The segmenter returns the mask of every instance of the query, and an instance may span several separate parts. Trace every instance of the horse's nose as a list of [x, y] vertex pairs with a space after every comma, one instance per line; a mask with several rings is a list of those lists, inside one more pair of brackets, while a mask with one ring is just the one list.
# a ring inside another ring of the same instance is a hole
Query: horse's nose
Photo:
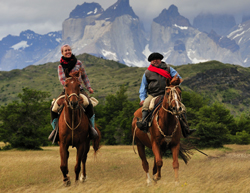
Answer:
[[179, 111], [182, 111], [182, 107], [179, 107]]
[[70, 105], [74, 108], [76, 108], [78, 104], [78, 102], [72, 101], [70, 101]]

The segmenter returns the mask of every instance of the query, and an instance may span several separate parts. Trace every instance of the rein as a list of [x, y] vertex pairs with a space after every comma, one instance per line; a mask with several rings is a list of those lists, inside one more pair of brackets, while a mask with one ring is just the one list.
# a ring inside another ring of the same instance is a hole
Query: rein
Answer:
[[[70, 108], [72, 111], [72, 120], [71, 122], [72, 128], [66, 120], [65, 111], [64, 112], [64, 120], [66, 124], [68, 127], [69, 128], [72, 130], [72, 147], [73, 145], [73, 140], [74, 130], [76, 130], [80, 125], [81, 124], [82, 110], [84, 110], [83, 107], [79, 109], [79, 98], [80, 98], [79, 95], [78, 95], [75, 93], [73, 93], [69, 95], [66, 93], [65, 92], [66, 100], [67, 104], [68, 102], [67, 107]], [[78, 108], [80, 111], [80, 120], [76, 127], [74, 125], [75, 114], [75, 110], [77, 110]], [[71, 96], [76, 96], [78, 100], [77, 101], [77, 105], [74, 109], [73, 107], [69, 100]], [[72, 79], [72, 77], [70, 77], [65, 80], [69, 79]]]
[[[180, 100], [180, 96], [179, 93], [175, 90], [177, 89], [175, 88], [180, 86], [168, 87], [167, 85], [166, 89], [170, 89], [170, 93], [169, 93], [167, 105], [168, 103], [171, 110], [171, 104], [173, 101], [177, 101], [181, 104], [182, 110], [175, 114], [170, 110], [166, 109], [163, 105], [163, 103], [161, 106], [163, 110], [173, 115], [175, 115], [176, 124], [174, 130], [171, 135], [165, 135], [161, 128], [159, 124], [159, 118], [158, 113], [159, 115], [159, 110], [157, 111], [156, 118], [156, 122], [158, 129], [163, 136], [165, 140], [167, 143], [167, 145], [171, 142], [172, 138], [176, 132], [178, 127], [178, 125], [179, 115], [185, 112], [185, 107], [183, 103], [182, 104]], [[177, 96], [177, 99], [174, 98], [174, 94], [178, 95]], [[170, 100], [170, 98], [171, 97], [174, 99]]]
[[171, 135], [168, 135], [168, 136], [164, 134], [164, 133], [160, 127], [158, 122], [159, 118], [158, 114], [159, 110], [156, 115], [156, 123], [159, 130], [162, 135], [163, 135], [164, 139], [167, 143], [168, 146], [170, 142], [171, 142], [172, 138], [176, 132], [178, 127], [178, 122], [177, 119], [178, 121], [178, 116], [175, 116], [176, 120], [176, 125], [174, 130]]

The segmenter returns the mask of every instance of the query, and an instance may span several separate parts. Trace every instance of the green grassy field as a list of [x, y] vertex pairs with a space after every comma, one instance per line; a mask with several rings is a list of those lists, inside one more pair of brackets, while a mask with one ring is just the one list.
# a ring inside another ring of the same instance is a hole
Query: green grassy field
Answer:
[[[144, 192], [146, 193], [157, 192], [161, 193], [170, 192], [185, 192], [189, 193], [200, 192], [216, 193], [221, 192], [233, 193], [238, 192], [245, 193], [250, 192], [250, 173], [250, 145], [227, 145], [223, 148], [219, 149], [204, 149], [203, 151], [210, 156], [207, 157], [197, 152], [195, 152], [187, 166], [182, 160], [179, 160], [180, 166], [179, 176], [180, 182], [177, 187], [174, 182], [174, 172], [172, 168], [172, 159], [168, 158], [163, 160], [162, 175], [162, 179], [148, 187], [146, 185], [146, 176], [142, 168], [138, 154], [135, 154], [132, 146], [103, 146], [95, 158], [92, 147], [88, 155], [87, 166], [87, 180], [86, 182], [75, 185], [74, 180], [75, 148], [69, 148], [70, 155], [69, 162], [69, 172], [72, 182], [71, 187], [63, 187], [62, 176], [59, 166], [60, 162], [59, 147], [43, 147], [43, 151], [19, 151], [15, 150], [5, 151], [0, 151], [0, 188], [1, 192], [80, 192], [102, 192], [115, 193], [119, 192], [138, 193]], [[151, 178], [152, 172], [153, 158], [149, 158], [150, 170]]]

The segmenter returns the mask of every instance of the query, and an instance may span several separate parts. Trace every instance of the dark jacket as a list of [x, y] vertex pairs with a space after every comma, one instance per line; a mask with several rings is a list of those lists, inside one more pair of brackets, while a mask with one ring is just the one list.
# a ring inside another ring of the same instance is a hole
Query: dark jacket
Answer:
[[[166, 82], [166, 78], [157, 73], [147, 70], [146, 69], [145, 74], [148, 84], [148, 86], [147, 91], [149, 95], [156, 96], [161, 95], [165, 93]], [[158, 68], [164, 69], [170, 73], [170, 66], [164, 62], [161, 62], [160, 66]]]

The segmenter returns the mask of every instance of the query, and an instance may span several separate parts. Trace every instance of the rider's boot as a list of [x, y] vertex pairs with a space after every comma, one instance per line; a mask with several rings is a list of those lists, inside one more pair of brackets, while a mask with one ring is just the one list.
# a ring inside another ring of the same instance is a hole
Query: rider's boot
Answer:
[[196, 131], [196, 129], [190, 129], [187, 122], [187, 118], [185, 113], [184, 112], [181, 116], [180, 114], [180, 118], [179, 116], [182, 131], [183, 137], [186, 138], [190, 135]]
[[95, 128], [95, 114], [93, 114], [93, 116], [89, 119], [90, 123], [90, 135], [89, 133], [90, 139], [94, 139], [98, 138], [98, 133]]
[[86, 109], [86, 114], [89, 119], [90, 122], [89, 127], [89, 136], [91, 140], [94, 139], [98, 138], [98, 136], [99, 138], [98, 133], [95, 128], [95, 118], [94, 109], [92, 104], [89, 99], [89, 104]]
[[56, 129], [55, 129], [58, 123], [58, 113], [56, 113], [51, 110], [51, 123], [53, 130], [49, 136], [48, 139], [51, 141], [53, 141], [54, 138], [56, 133]]
[[137, 123], [136, 123], [138, 128], [144, 132], [146, 132], [147, 134], [148, 130], [148, 124], [147, 119], [148, 111], [147, 110], [143, 110], [142, 113], [142, 120], [141, 121], [137, 121]]

